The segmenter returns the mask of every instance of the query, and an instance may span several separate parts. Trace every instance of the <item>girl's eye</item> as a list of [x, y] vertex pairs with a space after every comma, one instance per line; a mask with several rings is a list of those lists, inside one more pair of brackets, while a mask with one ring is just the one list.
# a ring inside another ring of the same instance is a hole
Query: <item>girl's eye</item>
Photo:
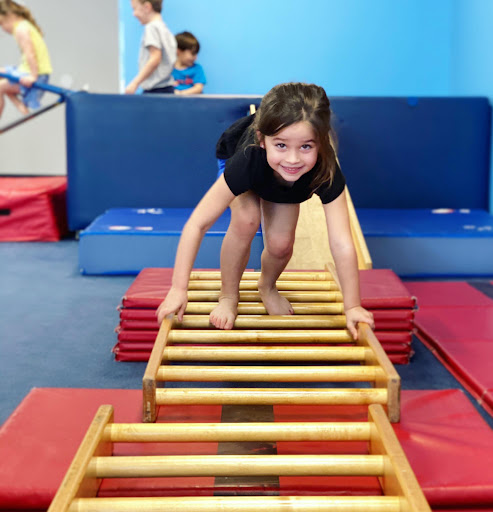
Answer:
[[305, 144], [300, 147], [304, 150], [308, 150], [312, 148], [313, 147], [309, 144]]
[[276, 146], [281, 149], [283, 149], [287, 146], [283, 143], [277, 143]]

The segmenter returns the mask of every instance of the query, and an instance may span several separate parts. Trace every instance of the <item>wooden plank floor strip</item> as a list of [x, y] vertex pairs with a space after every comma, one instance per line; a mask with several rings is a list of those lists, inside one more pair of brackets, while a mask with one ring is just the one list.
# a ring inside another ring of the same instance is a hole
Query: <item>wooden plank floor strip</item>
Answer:
[[[258, 494], [259, 489], [265, 495], [279, 495], [279, 477], [273, 476], [267, 477], [251, 476], [243, 477], [215, 477], [215, 486], [217, 489], [214, 494], [216, 496], [225, 496]], [[222, 411], [221, 422], [229, 423], [248, 422], [273, 422], [274, 418], [273, 405], [222, 405]], [[233, 454], [244, 455], [277, 455], [276, 442], [221, 442], [218, 445], [217, 455], [224, 455]]]

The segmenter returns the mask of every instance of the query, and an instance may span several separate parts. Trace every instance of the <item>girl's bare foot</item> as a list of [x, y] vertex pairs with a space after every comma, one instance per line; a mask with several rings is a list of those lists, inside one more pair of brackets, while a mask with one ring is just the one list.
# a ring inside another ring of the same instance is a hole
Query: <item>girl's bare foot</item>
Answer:
[[231, 295], [221, 295], [219, 298], [218, 304], [210, 314], [209, 320], [211, 324], [220, 329], [231, 330], [234, 326], [234, 322], [237, 316], [238, 302], [238, 297]]
[[258, 288], [261, 299], [269, 315], [292, 315], [294, 312], [292, 307], [289, 301], [284, 297], [279, 294], [279, 292], [275, 286], [273, 288], [269, 287], [262, 286], [260, 279], [258, 283]]

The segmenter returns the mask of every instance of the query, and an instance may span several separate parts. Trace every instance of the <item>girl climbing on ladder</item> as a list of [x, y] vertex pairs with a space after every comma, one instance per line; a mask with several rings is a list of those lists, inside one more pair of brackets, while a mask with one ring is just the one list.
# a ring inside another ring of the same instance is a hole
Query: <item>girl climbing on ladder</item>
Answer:
[[323, 88], [315, 85], [299, 83], [287, 83], [276, 86], [265, 95], [256, 114], [239, 120], [224, 133], [218, 142], [217, 157], [227, 159], [225, 169], [194, 210], [183, 231], [177, 251], [171, 289], [157, 310], [158, 322], [162, 321], [167, 314], [176, 313], [181, 321], [187, 304], [187, 290], [190, 274], [203, 236], [229, 205], [231, 212], [231, 222], [221, 248], [221, 293], [218, 305], [209, 316], [211, 324], [220, 329], [232, 329], [236, 317], [239, 298], [239, 283], [249, 258], [250, 246], [262, 218], [265, 246], [261, 259], [261, 275], [258, 282], [258, 289], [267, 312], [273, 315], [294, 314], [291, 305], [277, 290], [276, 281], [291, 257], [300, 204], [316, 193], [322, 200], [327, 224], [331, 250], [343, 293], [347, 327], [356, 340], [358, 322], [364, 322], [374, 326], [373, 315], [361, 307], [357, 259], [351, 233], [345, 191], [345, 180], [339, 167], [330, 141], [331, 121], [330, 103]]

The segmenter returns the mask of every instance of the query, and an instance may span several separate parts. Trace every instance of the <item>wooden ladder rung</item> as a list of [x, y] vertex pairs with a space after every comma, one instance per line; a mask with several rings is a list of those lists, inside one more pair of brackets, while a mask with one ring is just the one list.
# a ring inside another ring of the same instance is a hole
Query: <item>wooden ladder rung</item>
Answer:
[[[342, 329], [346, 327], [346, 319], [344, 315], [242, 315], [237, 317], [234, 324], [234, 328], [241, 329], [318, 329], [316, 328], [325, 329], [331, 328]], [[186, 328], [184, 329], [197, 328], [204, 329], [209, 328], [213, 328], [210, 323], [208, 315], [185, 315], [180, 323], [176, 318], [173, 322], [173, 328]]]
[[[287, 272], [283, 272], [278, 278], [277, 281], [334, 281], [333, 277], [331, 273], [326, 271], [291, 271]], [[221, 280], [221, 271], [192, 271], [190, 275], [190, 280]], [[258, 280], [261, 273], [257, 271], [247, 271], [242, 274], [241, 280]]]
[[[288, 299], [291, 303], [302, 302], [342, 302], [343, 298], [340, 291], [282, 291], [281, 289], [280, 294]], [[188, 290], [188, 301], [208, 301], [217, 302], [220, 294], [219, 288], [216, 290]], [[240, 302], [257, 302], [261, 301], [260, 296], [258, 291], [254, 291], [240, 290], [239, 296]]]
[[371, 437], [370, 423], [364, 422], [315, 422], [311, 423], [301, 422], [250, 422], [246, 423], [154, 423], [150, 424], [122, 423], [110, 423], [104, 428], [103, 441], [132, 443], [139, 442], [242, 442], [262, 441], [266, 442], [281, 441], [301, 442], [306, 441], [370, 441]]
[[168, 365], [160, 367], [157, 376], [158, 381], [194, 381], [215, 382], [219, 381], [278, 382], [372, 382], [383, 377], [383, 370], [377, 366], [311, 366], [307, 368], [292, 366], [249, 366], [245, 367], [233, 366], [177, 366]]
[[303, 347], [293, 346], [283, 347], [261, 346], [233, 347], [225, 346], [215, 347], [191, 346], [193, 347], [171, 346], [164, 349], [163, 356], [163, 361], [238, 361], [349, 361], [365, 361], [371, 353], [370, 348], [353, 346], [311, 347]]
[[[169, 497], [161, 498], [157, 497], [141, 498], [83, 498], [75, 499], [71, 510], [79, 512], [150, 512], [189, 512], [193, 511], [208, 512], [257, 512], [262, 509], [271, 512], [343, 512], [403, 512], [406, 501], [399, 497], [371, 496], [268, 496], [263, 497], [257, 496], [233, 496], [231, 497]], [[418, 508], [413, 511], [418, 512]]]
[[264, 343], [268, 342], [283, 343], [308, 343], [312, 344], [321, 343], [353, 343], [353, 339], [346, 329], [317, 330], [310, 330], [306, 329], [300, 330], [243, 330], [237, 329], [228, 331], [211, 329], [173, 329], [169, 333], [168, 339], [170, 343], [242, 343]]
[[[333, 281], [278, 281], [276, 285], [278, 290], [287, 291], [338, 291], [339, 289], [338, 285]], [[189, 290], [219, 290], [221, 287], [221, 280], [196, 280], [194, 281], [190, 281], [188, 287]], [[239, 282], [239, 289], [242, 290], [256, 291], [258, 289], [256, 281], [250, 280], [244, 280]]]
[[340, 388], [331, 389], [307, 388], [230, 388], [226, 389], [216, 388], [178, 388], [174, 389], [156, 388], [156, 405], [175, 404], [189, 405], [193, 404], [222, 405], [230, 404], [243, 405], [275, 405], [284, 404], [289, 405], [312, 404], [335, 405], [358, 405], [385, 404], [388, 396], [386, 389], [378, 388], [350, 388], [346, 389]]
[[[344, 315], [344, 307], [342, 303], [319, 303], [315, 302], [313, 303], [297, 303], [291, 304], [295, 315]], [[260, 302], [240, 302], [238, 305], [238, 315], [266, 315], [267, 313], [264, 305]], [[188, 302], [186, 309], [186, 315], [195, 314], [201, 315], [210, 314], [213, 309], [217, 306], [217, 303], [211, 302]]]
[[93, 457], [88, 466], [86, 475], [90, 478], [131, 478], [223, 476], [384, 476], [385, 456], [381, 455], [177, 455], [154, 456], [103, 456]]

